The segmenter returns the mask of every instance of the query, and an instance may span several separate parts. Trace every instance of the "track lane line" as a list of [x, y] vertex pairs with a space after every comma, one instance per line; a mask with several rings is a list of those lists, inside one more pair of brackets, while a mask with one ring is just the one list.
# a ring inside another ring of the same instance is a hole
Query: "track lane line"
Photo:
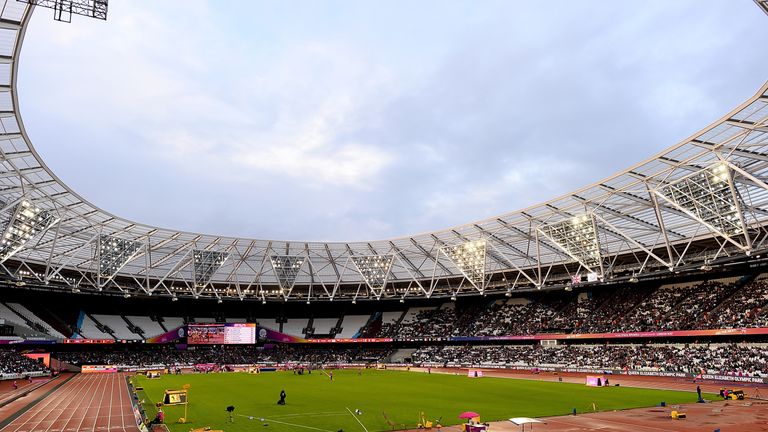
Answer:
[[83, 425], [85, 421], [88, 416], [88, 413], [92, 410], [93, 406], [93, 401], [97, 393], [102, 380], [102, 374], [97, 374], [97, 376], [93, 378], [93, 383], [91, 383], [97, 387], [93, 390], [91, 390], [91, 398], [88, 403], [88, 404], [84, 406], [85, 412], [78, 425], [75, 431], [80, 431], [84, 430]]
[[87, 403], [86, 400], [90, 395], [92, 400], [94, 394], [93, 387], [96, 380], [96, 376], [86, 377], [89, 381], [88, 390], [83, 392], [79, 405], [74, 409], [62, 428], [66, 432], [73, 432], [77, 430], [77, 427], [74, 427], [76, 422], [79, 428], [78, 418], [80, 420], [87, 415], [87, 404], [90, 400], [89, 398]]
[[44, 404], [39, 403], [31, 408], [8, 425], [1, 430], [7, 432], [17, 432], [23, 427], [32, 424], [35, 418], [42, 415], [42, 418], [36, 422], [32, 428], [27, 431], [31, 432], [57, 407], [61, 405], [72, 393], [84, 385], [77, 377], [63, 385], [67, 388], [60, 388], [47, 397]]
[[[95, 431], [101, 415], [101, 409], [103, 408], [105, 400], [105, 396], [107, 389], [108, 374], [101, 374], [102, 376], [99, 381], [99, 385], [97, 391], [101, 389], [101, 394], [95, 404], [91, 404], [89, 407], [89, 412], [95, 408], [96, 412], [95, 416], [91, 416], [92, 420], [92, 424], [85, 426], [85, 430]], [[79, 430], [83, 430], [82, 426]]]
[[[73, 404], [77, 406], [81, 403], [87, 393], [85, 392], [80, 392], [80, 400], [74, 397], [69, 399], [67, 404], [54, 420], [51, 420], [50, 425], [46, 428], [46, 432], [50, 431], [55, 425], [63, 420], [64, 414], [68, 411], [73, 412], [70, 414], [70, 418], [73, 415], [75, 410], [70, 408]], [[65, 426], [67, 422], [65, 420], [63, 424], [58, 428], [61, 429]]]

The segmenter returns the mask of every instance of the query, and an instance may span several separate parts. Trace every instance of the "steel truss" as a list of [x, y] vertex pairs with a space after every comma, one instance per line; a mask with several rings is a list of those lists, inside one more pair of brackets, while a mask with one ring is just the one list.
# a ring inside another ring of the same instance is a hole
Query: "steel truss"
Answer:
[[104, 20], [107, 20], [108, 0], [17, 0], [17, 1], [54, 10], [54, 20], [70, 23], [73, 14]]
[[[452, 297], [566, 285], [574, 275], [593, 271], [608, 281], [634, 279], [765, 251], [768, 233], [768, 85], [719, 120], [659, 154], [609, 178], [538, 205], [456, 227], [413, 236], [366, 242], [296, 242], [237, 238], [192, 233], [139, 224], [111, 214], [86, 201], [55, 176], [32, 146], [19, 115], [16, 83], [19, 57], [32, 8], [15, 0], [0, 0], [0, 65], [10, 72], [0, 75], [0, 171], [0, 226], [13, 244], [3, 250], [0, 274], [16, 283], [55, 289], [101, 291], [107, 294], [181, 296], [200, 298], [271, 300], [320, 300], [405, 299], [417, 297]], [[20, 243], [18, 203], [24, 201], [47, 216], [45, 223], [29, 228], [30, 236]], [[114, 250], [104, 251], [102, 246], [114, 243]]]

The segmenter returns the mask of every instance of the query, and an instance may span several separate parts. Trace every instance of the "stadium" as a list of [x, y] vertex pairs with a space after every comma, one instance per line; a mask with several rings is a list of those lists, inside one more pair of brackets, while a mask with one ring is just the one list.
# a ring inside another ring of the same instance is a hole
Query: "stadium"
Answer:
[[[282, 241], [198, 233], [141, 223], [113, 214], [86, 200], [57, 176], [33, 146], [19, 109], [18, 78], [24, 42], [33, 15], [52, 13], [55, 21], [107, 20], [107, 0], [0, 0], [0, 270], [0, 432], [153, 431], [372, 431], [429, 429], [472, 432], [530, 430], [747, 431], [768, 429], [768, 83], [709, 126], [685, 125], [693, 134], [656, 155], [603, 180], [519, 210], [417, 235], [356, 242]], [[768, 23], [768, 0], [754, 0], [752, 13]]]

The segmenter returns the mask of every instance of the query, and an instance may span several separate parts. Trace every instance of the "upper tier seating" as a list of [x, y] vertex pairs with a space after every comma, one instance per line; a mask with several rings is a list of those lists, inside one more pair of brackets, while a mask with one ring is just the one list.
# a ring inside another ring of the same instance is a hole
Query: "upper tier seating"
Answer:
[[335, 336], [338, 338], [351, 338], [357, 334], [366, 323], [369, 320], [370, 316], [366, 315], [345, 315], [342, 324], [342, 331]]
[[283, 326], [283, 333], [295, 336], [304, 337], [304, 329], [307, 327], [309, 319], [307, 318], [302, 318], [298, 319], [287, 319]]
[[312, 325], [314, 329], [314, 335], [326, 335], [330, 334], [331, 329], [334, 328], [338, 321], [338, 318], [314, 318]]
[[103, 331], [97, 327], [96, 323], [87, 315], [85, 315], [82, 322], [81, 326], [79, 330], [79, 334], [84, 338], [89, 339], [115, 339], [112, 335]]
[[180, 317], [163, 317], [163, 326], [170, 331], [184, 325], [184, 319]]
[[8, 303], [8, 306], [12, 308], [19, 314], [24, 317], [31, 322], [35, 323], [39, 325], [44, 329], [46, 333], [56, 338], [62, 339], [66, 337], [65, 336], [53, 328], [53, 327], [30, 311], [25, 307], [19, 303]]
[[93, 314], [93, 318], [101, 324], [109, 328], [117, 340], [136, 340], [143, 338], [139, 335], [132, 332], [129, 328], [125, 320], [119, 315], [101, 315]]
[[125, 317], [132, 323], [143, 330], [143, 335], [145, 339], [163, 334], [165, 332], [158, 322], [154, 321], [149, 317], [145, 316], [138, 316], [133, 315]]

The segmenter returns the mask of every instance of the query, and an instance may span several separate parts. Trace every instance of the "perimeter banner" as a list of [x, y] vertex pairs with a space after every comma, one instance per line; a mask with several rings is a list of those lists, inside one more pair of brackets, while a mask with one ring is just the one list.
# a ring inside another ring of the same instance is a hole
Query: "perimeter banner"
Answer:
[[117, 342], [113, 339], [94, 339], [72, 338], [68, 338], [63, 340], [63, 344], [113, 344]]
[[412, 342], [466, 342], [564, 340], [619, 339], [642, 339], [692, 337], [709, 337], [755, 335], [768, 335], [768, 328], [746, 328], [670, 331], [630, 332], [574, 334], [556, 333], [525, 335], [491, 336], [458, 336], [439, 338], [432, 337], [422, 338], [330, 338], [308, 339], [286, 334], [264, 327], [249, 323], [226, 323], [222, 324], [191, 324], [187, 326], [188, 344], [252, 344], [258, 342], [266, 342], [328, 344]]
[[184, 339], [187, 335], [185, 325], [174, 329], [160, 335], [156, 336], [146, 339], [146, 343], [153, 344], [163, 344], [178, 341]]
[[768, 328], [739, 328], [735, 329], [719, 329], [672, 331], [632, 332], [581, 334], [566, 334], [562, 333], [548, 334], [493, 336], [457, 336], [446, 338], [368, 338], [352, 339], [347, 338], [331, 339], [316, 339], [302, 340], [306, 343], [383, 343], [396, 341], [401, 342], [429, 342], [440, 341], [463, 342], [504, 341], [528, 341], [551, 340], [579, 340], [602, 339], [631, 339], [654, 338], [683, 337], [707, 337], [753, 335], [768, 335]]
[[55, 344], [58, 342], [55, 340], [29, 339], [25, 339], [16, 337], [11, 337], [13, 338], [0, 339], [0, 345], [15, 345], [19, 344], [26, 345], [50, 345]]
[[543, 334], [512, 336], [491, 336], [469, 337], [452, 337], [451, 341], [494, 341], [517, 340], [575, 340], [600, 339], [654, 338], [681, 337], [735, 336], [744, 335], [768, 335], [768, 328], [739, 328], [737, 329], [721, 329], [699, 330], [669, 331], [635, 332], [604, 333], [586, 334]]
[[115, 365], [82, 365], [81, 368], [81, 373], [114, 373], [118, 372], [118, 367]]

